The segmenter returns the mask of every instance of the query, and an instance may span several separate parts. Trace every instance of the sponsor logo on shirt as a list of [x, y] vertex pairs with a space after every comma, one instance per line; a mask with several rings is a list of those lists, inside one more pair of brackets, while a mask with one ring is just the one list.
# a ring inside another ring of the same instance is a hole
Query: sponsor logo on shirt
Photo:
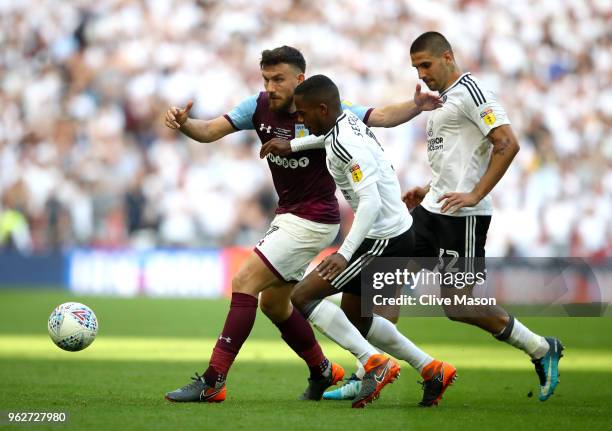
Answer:
[[494, 124], [496, 121], [496, 117], [495, 117], [492, 108], [488, 108], [486, 109], [480, 113], [480, 116], [486, 124], [490, 126]]
[[352, 176], [353, 182], [359, 182], [363, 179], [363, 174], [360, 168], [359, 164], [353, 164], [355, 165], [351, 166], [350, 171]]
[[290, 159], [276, 155], [272, 154], [268, 154], [267, 158], [270, 162], [275, 164], [280, 167], [294, 169], [300, 168], [304, 168], [308, 166], [310, 162], [308, 157], [302, 157], [298, 159], [293, 159], [295, 158]]
[[429, 151], [433, 151], [442, 150], [443, 148], [443, 143], [444, 141], [442, 137], [435, 137], [437, 138], [432, 138], [427, 140], [427, 150]]

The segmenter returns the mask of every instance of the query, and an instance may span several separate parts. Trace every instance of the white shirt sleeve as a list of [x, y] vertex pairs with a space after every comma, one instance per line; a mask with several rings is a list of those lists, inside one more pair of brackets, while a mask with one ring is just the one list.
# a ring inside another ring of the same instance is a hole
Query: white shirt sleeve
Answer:
[[[471, 95], [475, 93], [465, 94], [462, 101], [461, 109], [468, 118], [478, 126], [484, 136], [488, 136], [491, 130], [502, 125], [510, 124], [505, 110], [501, 104], [497, 101], [495, 94], [490, 91], [485, 91], [473, 96]], [[473, 89], [471, 91], [477, 91]]]
[[374, 223], [381, 208], [382, 204], [380, 195], [376, 183], [370, 183], [364, 187], [360, 187], [357, 192], [359, 199], [358, 207], [351, 227], [349, 232], [338, 251], [348, 262], [361, 244]]
[[382, 204], [377, 185], [378, 178], [377, 164], [372, 154], [365, 148], [360, 140], [356, 138], [355, 142], [349, 141], [336, 140], [334, 150], [350, 157], [350, 161], [344, 165], [343, 169], [349, 183], [356, 194], [359, 202], [351, 228], [338, 252], [349, 260], [367, 235], [375, 221]]
[[295, 138], [290, 141], [291, 151], [296, 152], [313, 149], [321, 149], [325, 147], [325, 138], [323, 135], [319, 136], [313, 135], [310, 135], [299, 138]]
[[357, 192], [361, 189], [366, 187], [369, 185], [378, 181], [378, 169], [377, 164], [372, 154], [367, 149], [354, 145], [350, 145], [345, 147], [348, 152], [349, 152], [350, 160], [344, 167], [344, 173], [346, 176], [354, 191]]

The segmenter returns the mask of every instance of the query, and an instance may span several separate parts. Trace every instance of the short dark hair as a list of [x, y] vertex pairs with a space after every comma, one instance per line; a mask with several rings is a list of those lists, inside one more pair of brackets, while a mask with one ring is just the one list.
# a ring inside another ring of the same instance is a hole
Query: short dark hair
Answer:
[[340, 99], [338, 87], [336, 85], [331, 79], [324, 75], [314, 75], [305, 80], [297, 86], [294, 92], [294, 95], [299, 95], [309, 102], [333, 104], [340, 105]]
[[426, 51], [437, 56], [441, 56], [446, 51], [453, 53], [451, 45], [445, 37], [440, 33], [432, 31], [422, 34], [413, 41], [410, 50], [410, 54]]
[[261, 56], [260, 65], [261, 69], [265, 66], [272, 66], [284, 63], [294, 66], [303, 73], [305, 73], [306, 67], [306, 62], [304, 57], [298, 49], [286, 45], [284, 46], [278, 47], [271, 50], [264, 50]]

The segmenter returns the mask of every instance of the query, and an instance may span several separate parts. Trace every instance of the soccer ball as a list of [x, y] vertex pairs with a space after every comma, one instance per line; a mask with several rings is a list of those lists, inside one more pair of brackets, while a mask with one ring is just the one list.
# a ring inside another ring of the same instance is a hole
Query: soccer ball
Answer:
[[51, 314], [48, 321], [48, 331], [51, 338], [56, 345], [62, 349], [68, 351], [79, 351], [84, 349], [90, 345], [94, 340], [97, 334], [98, 328], [98, 322], [94, 313], [90, 308], [83, 304], [75, 302], [67, 302], [56, 307]]

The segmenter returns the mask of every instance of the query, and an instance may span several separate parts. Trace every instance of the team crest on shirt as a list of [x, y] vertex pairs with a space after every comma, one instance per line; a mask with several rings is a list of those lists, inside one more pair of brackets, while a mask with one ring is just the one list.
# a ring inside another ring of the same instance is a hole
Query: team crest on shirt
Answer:
[[360, 168], [359, 164], [353, 164], [355, 165], [351, 166], [350, 171], [352, 176], [353, 182], [357, 182], [356, 183], [361, 181], [363, 177], [363, 174]]
[[309, 131], [305, 126], [304, 124], [295, 124], [295, 138], [299, 138], [304, 137], [309, 135]]
[[490, 126], [494, 124], [496, 121], [496, 117], [495, 117], [492, 108], [488, 108], [486, 109], [480, 113], [480, 116], [486, 124]]

